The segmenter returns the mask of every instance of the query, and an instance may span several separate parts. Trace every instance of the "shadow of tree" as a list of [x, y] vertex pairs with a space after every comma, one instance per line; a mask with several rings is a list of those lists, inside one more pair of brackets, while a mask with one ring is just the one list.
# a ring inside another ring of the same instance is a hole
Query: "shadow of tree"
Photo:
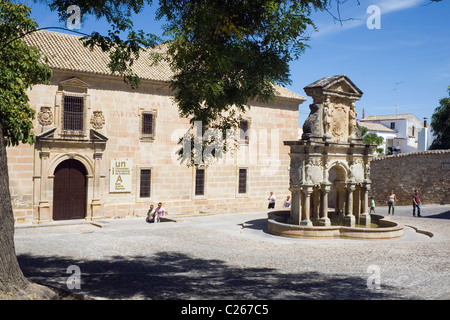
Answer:
[[90, 296], [95, 296], [111, 299], [148, 299], [169, 300], [186, 299], [209, 300], [227, 300], [231, 299], [248, 300], [337, 299], [397, 299], [402, 297], [396, 288], [383, 285], [381, 290], [368, 290], [366, 283], [369, 274], [360, 276], [323, 274], [318, 272], [286, 273], [270, 268], [244, 268], [227, 265], [223, 261], [194, 258], [182, 253], [170, 252], [161, 252], [149, 257], [139, 256], [127, 258], [117, 256], [106, 260], [75, 261], [69, 258], [50, 256], [18, 255], [18, 259], [25, 276], [38, 283], [62, 288], [66, 288], [66, 281], [72, 273], [66, 273], [69, 265], [77, 265], [81, 271], [81, 291]]
[[445, 211], [447, 212], [438, 213], [440, 214], [429, 215], [425, 216], [425, 218], [429, 218], [442, 219], [450, 219], [450, 211]]

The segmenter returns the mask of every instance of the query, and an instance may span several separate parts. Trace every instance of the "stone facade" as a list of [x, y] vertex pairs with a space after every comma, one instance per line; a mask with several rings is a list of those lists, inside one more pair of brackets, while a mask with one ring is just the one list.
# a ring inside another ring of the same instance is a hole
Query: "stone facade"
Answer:
[[402, 205], [412, 205], [412, 195], [415, 189], [419, 190], [421, 200], [423, 204], [446, 204], [450, 203], [450, 150], [438, 150], [434, 151], [428, 151], [411, 153], [373, 159], [371, 165], [371, 171], [372, 189], [369, 195], [375, 197], [376, 204], [380, 206], [385, 205], [389, 194], [390, 190], [394, 190], [398, 200], [397, 204]]
[[[29, 91], [30, 105], [37, 111], [34, 123], [37, 142], [34, 146], [24, 145], [8, 149], [8, 162], [14, 215], [18, 223], [43, 223], [53, 221], [56, 190], [54, 186], [62, 164], [72, 162], [80, 163], [85, 170], [85, 220], [134, 216], [145, 216], [150, 205], [161, 201], [171, 216], [192, 213], [241, 212], [267, 208], [269, 191], [273, 191], [277, 197], [277, 207], [281, 207], [282, 201], [289, 193], [289, 149], [282, 141], [297, 139], [299, 105], [306, 99], [283, 88], [278, 88], [277, 98], [271, 103], [252, 102], [250, 111], [243, 116], [247, 124], [246, 139], [240, 143], [239, 149], [229, 153], [202, 171], [203, 194], [197, 194], [198, 173], [195, 168], [180, 164], [176, 151], [181, 147], [177, 144], [189, 127], [189, 120], [180, 117], [167, 81], [153, 79], [161, 76], [153, 70], [157, 77], [141, 75], [142, 83], [138, 89], [132, 90], [121, 78], [88, 69], [103, 61], [100, 53], [90, 52], [81, 46], [78, 56], [58, 58], [58, 54], [64, 53], [69, 41], [71, 50], [77, 44], [72, 36], [43, 32], [36, 35], [35, 43], [49, 58], [53, 72], [50, 85], [36, 85]], [[83, 106], [77, 117], [80, 123], [69, 124], [70, 112], [76, 112], [77, 103]], [[43, 45], [55, 38], [53, 46], [63, 46], [52, 49]], [[92, 64], [81, 63], [78, 58], [92, 59]], [[66, 110], [68, 105], [74, 106], [74, 111]], [[66, 97], [73, 98], [74, 102], [67, 102]], [[143, 184], [147, 190], [142, 192]]]

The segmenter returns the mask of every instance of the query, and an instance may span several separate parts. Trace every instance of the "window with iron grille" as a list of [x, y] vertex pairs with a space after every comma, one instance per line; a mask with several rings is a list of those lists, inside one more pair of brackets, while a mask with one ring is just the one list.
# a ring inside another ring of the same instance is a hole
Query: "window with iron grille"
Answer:
[[240, 168], [239, 171], [238, 188], [238, 192], [239, 194], [243, 194], [247, 193], [247, 169]]
[[79, 96], [73, 96], [65, 95], [63, 102], [63, 131], [70, 131], [83, 132], [84, 128], [84, 98]]
[[249, 125], [249, 121], [247, 120], [241, 120], [240, 123], [240, 139], [241, 143], [246, 144], [250, 143], [249, 142], [249, 131], [248, 133]]
[[153, 134], [153, 114], [149, 113], [143, 113], [142, 132], [143, 135], [149, 135]]
[[156, 112], [152, 111], [150, 112], [142, 112], [141, 114], [140, 133], [140, 138], [143, 139], [147, 139], [151, 140], [154, 139], [155, 127]]
[[205, 194], [205, 169], [196, 169], [195, 180], [195, 194], [196, 196]]
[[141, 169], [140, 172], [140, 198], [150, 198], [151, 184], [151, 169]]

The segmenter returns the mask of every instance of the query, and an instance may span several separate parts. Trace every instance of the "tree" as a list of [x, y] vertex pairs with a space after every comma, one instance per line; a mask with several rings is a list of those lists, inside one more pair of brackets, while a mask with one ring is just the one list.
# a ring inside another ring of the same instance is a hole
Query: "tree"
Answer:
[[434, 110], [434, 114], [432, 115], [430, 124], [436, 137], [431, 146], [430, 147], [431, 150], [442, 149], [450, 149], [450, 85], [448, 88], [449, 97], [443, 98], [439, 101], [440, 105]]
[[[305, 33], [308, 27], [316, 28], [309, 16], [313, 9], [323, 10], [329, 1], [325, 0], [303, 0], [299, 1], [263, 0], [242, 1], [230, 0], [160, 0], [156, 19], [165, 19], [164, 35], [168, 55], [155, 57], [154, 64], [160, 59], [167, 59], [175, 75], [170, 84], [181, 115], [190, 119], [191, 129], [184, 140], [194, 144], [197, 134], [193, 123], [201, 122], [203, 131], [214, 129], [220, 130], [223, 138], [209, 139], [202, 142], [204, 149], [213, 144], [215, 150], [226, 151], [225, 138], [227, 130], [238, 130], [242, 114], [248, 110], [250, 100], [269, 101], [275, 97], [275, 84], [285, 85], [290, 83], [289, 63], [300, 56], [307, 46], [306, 43], [309, 38]], [[142, 49], [153, 45], [158, 41], [158, 37], [141, 31], [134, 32], [131, 13], [139, 13], [145, 5], [144, 1], [101, 1], [81, 0], [76, 2], [84, 14], [94, 14], [97, 18], [104, 17], [113, 26], [106, 36], [95, 32], [88, 38], [83, 39], [89, 47], [98, 46], [109, 52], [112, 59], [111, 71], [126, 73], [126, 80], [135, 86], [139, 84], [137, 77], [129, 72], [129, 67]], [[73, 2], [65, 0], [48, 1], [50, 8], [57, 10], [62, 20], [67, 19], [66, 9]], [[127, 41], [121, 41], [119, 36], [128, 31]], [[194, 162], [189, 152], [188, 166]], [[180, 152], [180, 156], [188, 145], [184, 143]], [[203, 158], [197, 164], [204, 164]]]
[[384, 143], [384, 138], [380, 136], [379, 136], [375, 133], [368, 132], [367, 128], [363, 126], [361, 126], [361, 132], [364, 144], [373, 145], [376, 147], [373, 149], [373, 153], [379, 156], [383, 156], [384, 154], [384, 149], [385, 148], [381, 147]]
[[24, 34], [33, 31], [37, 26], [35, 22], [29, 18], [30, 9], [23, 4], [14, 4], [4, 0], [0, 0], [0, 120], [0, 252], [0, 297], [5, 296], [9, 298], [50, 297], [55, 294], [46, 287], [39, 286], [28, 281], [24, 276], [20, 268], [16, 257], [13, 237], [14, 233], [14, 222], [9, 187], [6, 147], [18, 145], [20, 143], [34, 143], [35, 139], [32, 129], [32, 121], [34, 114], [28, 103], [27, 90], [34, 84], [47, 82], [51, 74], [51, 70], [43, 64], [44, 60], [37, 48], [27, 46], [21, 39]]

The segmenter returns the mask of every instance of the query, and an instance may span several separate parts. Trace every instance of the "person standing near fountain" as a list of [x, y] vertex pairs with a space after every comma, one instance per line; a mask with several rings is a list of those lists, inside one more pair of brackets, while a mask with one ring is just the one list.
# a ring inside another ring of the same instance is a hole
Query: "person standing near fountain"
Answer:
[[413, 216], [415, 216], [416, 208], [417, 208], [418, 217], [421, 217], [420, 212], [420, 206], [421, 202], [419, 196], [419, 192], [416, 188], [414, 195], [412, 196], [413, 200]]
[[390, 213], [392, 207], [392, 215], [394, 215], [395, 205], [395, 203], [397, 200], [396, 196], [393, 190], [392, 189], [388, 198], [388, 216]]
[[276, 198], [274, 194], [272, 193], [274, 192], [270, 192], [270, 194], [268, 200], [269, 200], [268, 209], [274, 209], [275, 207], [275, 202]]
[[375, 215], [375, 201], [373, 195], [371, 198], [370, 207], [370, 212], [368, 213], [374, 213]]

